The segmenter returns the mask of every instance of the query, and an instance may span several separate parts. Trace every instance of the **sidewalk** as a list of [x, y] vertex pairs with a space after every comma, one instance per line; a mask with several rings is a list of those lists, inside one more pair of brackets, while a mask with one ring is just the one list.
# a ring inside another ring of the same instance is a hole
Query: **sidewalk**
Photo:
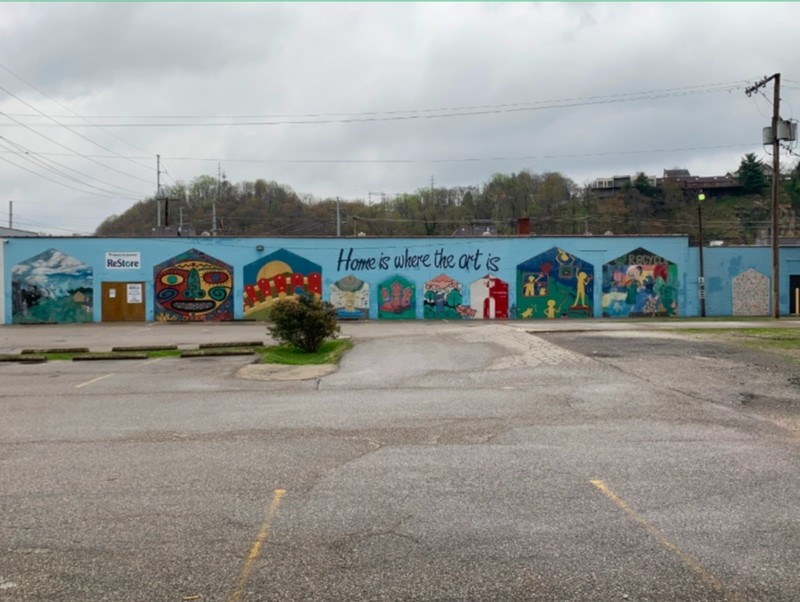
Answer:
[[[196, 348], [199, 344], [218, 343], [252, 343], [258, 341], [268, 344], [273, 343], [264, 321], [231, 321], [227, 322], [127, 322], [76, 324], [0, 325], [0, 353], [18, 353], [24, 349], [84, 347], [93, 352], [109, 351], [114, 347], [176, 345], [180, 348]], [[800, 328], [800, 318], [784, 317], [778, 320], [768, 318], [740, 319], [669, 319], [639, 320], [617, 319], [557, 320], [500, 320], [428, 321], [424, 320], [404, 321], [376, 320], [351, 322], [345, 321], [340, 322], [342, 334], [354, 339], [399, 336], [442, 329], [479, 327], [491, 324], [533, 332], [562, 331], [644, 331], [653, 330], [743, 328]]]

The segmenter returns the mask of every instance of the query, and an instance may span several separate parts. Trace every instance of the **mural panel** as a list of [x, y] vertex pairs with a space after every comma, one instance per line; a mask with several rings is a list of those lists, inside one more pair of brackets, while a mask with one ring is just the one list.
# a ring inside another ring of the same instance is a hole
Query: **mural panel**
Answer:
[[369, 319], [369, 294], [370, 288], [368, 284], [353, 275], [348, 275], [330, 285], [330, 302], [336, 310], [339, 319]]
[[770, 315], [770, 279], [766, 276], [754, 269], [749, 269], [734, 278], [732, 282], [732, 312], [734, 316], [763, 316]]
[[476, 311], [463, 303], [462, 288], [461, 283], [446, 275], [442, 274], [428, 281], [424, 285], [423, 314], [424, 319], [458, 319], [475, 317]]
[[293, 298], [301, 294], [310, 294], [319, 299], [322, 295], [322, 266], [284, 249], [280, 249], [256, 261], [246, 265], [243, 270], [244, 283], [243, 304], [243, 314], [245, 319], [266, 320], [269, 307], [278, 299]]
[[638, 248], [603, 265], [602, 305], [604, 317], [661, 317], [678, 315], [678, 270], [677, 265], [642, 248]]
[[413, 282], [398, 274], [380, 283], [377, 290], [378, 306], [378, 319], [416, 319], [416, 287]]
[[56, 249], [51, 248], [20, 263], [13, 266], [11, 271], [12, 303], [12, 323], [52, 323], [93, 322], [93, 269], [88, 265]]
[[480, 319], [507, 319], [509, 315], [509, 288], [508, 283], [490, 274], [487, 274], [481, 278], [472, 282], [470, 286], [470, 306], [475, 312], [474, 316]]
[[580, 259], [559, 248], [555, 247], [518, 265], [517, 266], [517, 317], [527, 319], [582, 318], [593, 317], [593, 282], [594, 270], [591, 264]]
[[191, 249], [155, 266], [154, 271], [155, 317], [156, 321], [220, 321], [233, 319], [233, 304], [231, 295], [233, 280], [233, 272], [231, 266], [195, 249]]

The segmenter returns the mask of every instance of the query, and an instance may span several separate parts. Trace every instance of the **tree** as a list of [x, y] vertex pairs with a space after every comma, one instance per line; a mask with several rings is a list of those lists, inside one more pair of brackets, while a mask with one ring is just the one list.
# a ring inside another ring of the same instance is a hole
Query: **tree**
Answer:
[[740, 164], [737, 174], [737, 178], [743, 189], [743, 194], [762, 194], [767, 188], [769, 183], [763, 169], [763, 164], [757, 159], [755, 154], [750, 153], [745, 155]]
[[332, 304], [310, 295], [301, 295], [294, 299], [280, 299], [271, 306], [269, 313], [269, 318], [272, 323], [268, 328], [269, 333], [278, 341], [292, 345], [297, 348], [310, 353], [317, 352], [325, 340], [336, 335], [340, 330], [338, 323], [336, 310]]

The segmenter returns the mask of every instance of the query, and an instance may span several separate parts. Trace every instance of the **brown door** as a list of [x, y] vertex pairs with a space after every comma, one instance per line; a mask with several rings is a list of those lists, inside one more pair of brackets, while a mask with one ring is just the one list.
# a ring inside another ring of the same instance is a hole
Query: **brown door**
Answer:
[[119, 321], [145, 321], [145, 282], [102, 282], [102, 322]]

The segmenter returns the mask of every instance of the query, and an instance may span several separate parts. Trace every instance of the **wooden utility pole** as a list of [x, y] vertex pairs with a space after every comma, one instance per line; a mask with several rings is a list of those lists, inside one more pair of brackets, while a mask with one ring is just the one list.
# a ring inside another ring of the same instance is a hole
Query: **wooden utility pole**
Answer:
[[773, 106], [773, 113], [771, 122], [772, 154], [773, 163], [772, 172], [771, 205], [771, 216], [772, 272], [772, 316], [777, 320], [780, 316], [780, 309], [779, 250], [778, 227], [778, 199], [780, 175], [778, 126], [780, 119], [779, 115], [780, 107], [780, 73], [767, 77], [745, 90], [748, 97], [771, 81], [774, 81]]

